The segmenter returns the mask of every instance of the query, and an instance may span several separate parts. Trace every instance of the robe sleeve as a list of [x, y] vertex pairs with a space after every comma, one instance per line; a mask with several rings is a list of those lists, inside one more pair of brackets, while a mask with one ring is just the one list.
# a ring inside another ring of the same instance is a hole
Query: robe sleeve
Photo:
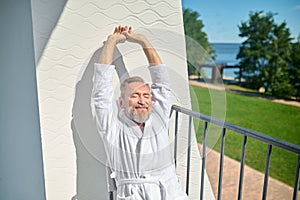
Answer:
[[149, 67], [150, 72], [152, 80], [152, 84], [151, 88], [152, 94], [154, 98], [154, 103], [160, 107], [162, 113], [164, 118], [169, 118], [170, 111], [171, 109], [171, 105], [170, 98], [171, 90], [169, 86], [169, 75], [166, 66], [163, 64], [159, 65]]
[[101, 135], [108, 133], [108, 129], [110, 128], [113, 116], [113, 79], [115, 66], [114, 65], [110, 65], [95, 63], [94, 65], [93, 88], [92, 93], [91, 104], [94, 118], [96, 119], [97, 128]]

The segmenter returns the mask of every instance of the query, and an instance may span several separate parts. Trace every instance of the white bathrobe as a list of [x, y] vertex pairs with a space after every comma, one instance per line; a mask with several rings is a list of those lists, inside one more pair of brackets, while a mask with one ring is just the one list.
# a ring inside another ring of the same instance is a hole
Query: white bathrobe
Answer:
[[170, 147], [168, 133], [168, 128], [170, 109], [170, 103], [169, 98], [170, 94], [169, 81], [169, 77], [165, 65], [160, 65], [149, 67], [152, 80], [151, 91], [154, 98], [151, 113], [149, 118], [145, 123], [144, 131], [142, 132], [138, 125], [126, 116], [123, 109], [118, 108], [117, 101], [113, 99], [114, 89], [112, 84], [115, 66], [95, 63], [95, 68], [93, 82], [92, 104], [97, 125], [98, 130], [103, 139], [110, 166], [112, 172], [111, 177], [115, 179], [117, 187], [117, 199], [140, 200], [163, 200], [188, 199], [187, 195], [183, 192], [179, 183], [170, 151]]

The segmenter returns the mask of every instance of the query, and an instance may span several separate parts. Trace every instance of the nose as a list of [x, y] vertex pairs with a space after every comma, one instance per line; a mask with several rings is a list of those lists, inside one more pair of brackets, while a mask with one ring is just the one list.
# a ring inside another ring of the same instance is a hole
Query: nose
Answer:
[[138, 103], [142, 105], [145, 103], [145, 98], [142, 96], [140, 96], [138, 100]]

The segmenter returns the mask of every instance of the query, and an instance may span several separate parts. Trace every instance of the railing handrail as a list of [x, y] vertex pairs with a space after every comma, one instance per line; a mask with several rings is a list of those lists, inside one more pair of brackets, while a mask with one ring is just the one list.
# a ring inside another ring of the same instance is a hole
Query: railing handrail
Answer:
[[[216, 125], [222, 128], [222, 138], [220, 156], [219, 174], [218, 193], [218, 200], [221, 200], [222, 196], [222, 181], [223, 173], [224, 155], [225, 135], [227, 129], [239, 134], [243, 135], [242, 150], [240, 165], [240, 170], [238, 192], [238, 200], [242, 200], [243, 185], [244, 173], [245, 159], [247, 139], [249, 137], [262, 142], [266, 143], [268, 147], [266, 158], [266, 162], [264, 179], [262, 197], [263, 200], [266, 200], [267, 193], [268, 187], [268, 181], [270, 165], [270, 159], [272, 151], [272, 147], [275, 146], [287, 151], [297, 154], [297, 162], [295, 178], [293, 194], [293, 200], [298, 200], [298, 193], [300, 174], [300, 146], [278, 139], [272, 137], [249, 129], [245, 128], [223, 121], [219, 119], [208, 116], [192, 110], [175, 105], [173, 105], [171, 109], [170, 118], [174, 110], [175, 112], [175, 138], [174, 153], [175, 167], [176, 165], [176, 160], [178, 125], [178, 112], [189, 116], [188, 139], [187, 166], [186, 189], [187, 195], [189, 191], [189, 179], [190, 157], [190, 152], [191, 130], [193, 118], [197, 118], [205, 122], [204, 126], [203, 135], [202, 153], [205, 155], [206, 148], [207, 126], [208, 123]], [[201, 178], [200, 191], [200, 200], [204, 199], [203, 198], [204, 186], [204, 177], [206, 161], [206, 156], [202, 156]]]
[[176, 105], [172, 105], [171, 111], [173, 111], [174, 110], [185, 114], [208, 122], [222, 127], [235, 132], [258, 140], [272, 145], [292, 152], [299, 155], [300, 153], [300, 146], [295, 144], [290, 143], [270, 136], [252, 130], [236, 125], [208, 116], [192, 110]]

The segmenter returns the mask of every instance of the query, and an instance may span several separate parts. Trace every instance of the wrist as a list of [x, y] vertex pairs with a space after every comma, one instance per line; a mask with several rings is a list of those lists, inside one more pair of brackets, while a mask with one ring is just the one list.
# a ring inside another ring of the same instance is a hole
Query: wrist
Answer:
[[143, 48], [148, 48], [152, 47], [152, 46], [149, 41], [145, 38], [142, 38], [144, 39], [139, 42], [139, 43], [142, 47]]
[[114, 35], [110, 35], [107, 37], [107, 41], [106, 42], [110, 44], [116, 45], [117, 43], [117, 39], [118, 38], [114, 37]]

